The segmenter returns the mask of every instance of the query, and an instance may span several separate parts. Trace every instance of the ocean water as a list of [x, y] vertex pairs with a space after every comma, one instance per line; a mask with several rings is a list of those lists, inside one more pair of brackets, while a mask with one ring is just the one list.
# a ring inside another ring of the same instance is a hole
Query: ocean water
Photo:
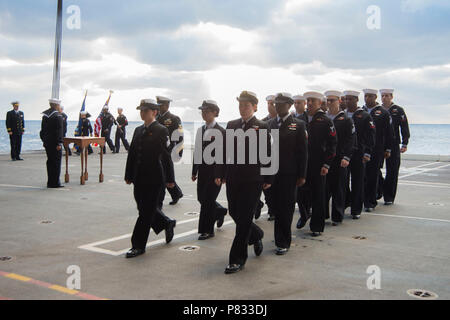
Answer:
[[[411, 137], [408, 149], [408, 154], [441, 155], [450, 155], [450, 124], [437, 125], [419, 124], [410, 124]], [[26, 130], [22, 142], [22, 152], [27, 152], [43, 150], [43, 146], [39, 136], [41, 124], [41, 120], [30, 120], [25, 123]], [[191, 145], [194, 140], [196, 129], [202, 123], [185, 122], [183, 125], [186, 145]], [[5, 127], [0, 132], [0, 154], [6, 154], [10, 152], [10, 145], [9, 136]], [[127, 137], [130, 141], [135, 128], [142, 124], [142, 122], [130, 122], [127, 128]], [[67, 136], [73, 136], [78, 121], [68, 121], [68, 131]], [[113, 142], [114, 141], [115, 127], [114, 125], [112, 135]], [[95, 122], [91, 119], [92, 126]]]

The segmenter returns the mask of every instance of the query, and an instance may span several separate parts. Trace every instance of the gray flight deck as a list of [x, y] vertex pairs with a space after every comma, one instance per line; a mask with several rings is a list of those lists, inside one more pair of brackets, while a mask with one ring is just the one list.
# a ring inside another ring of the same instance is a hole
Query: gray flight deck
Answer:
[[[91, 299], [95, 298], [116, 299], [413, 299], [406, 292], [410, 289], [425, 289], [438, 294], [440, 299], [450, 299], [450, 164], [445, 156], [436, 161], [432, 157], [408, 156], [402, 161], [398, 197], [394, 206], [379, 205], [373, 213], [363, 213], [361, 220], [353, 220], [347, 215], [343, 225], [334, 228], [328, 220], [322, 237], [312, 238], [309, 234], [309, 226], [297, 231], [295, 225], [299, 216], [296, 209], [293, 225], [293, 246], [286, 256], [274, 255], [273, 225], [264, 214], [256, 223], [265, 231], [263, 255], [256, 257], [249, 246], [249, 258], [243, 272], [231, 275], [223, 274], [234, 233], [234, 225], [227, 214], [225, 225], [216, 232], [216, 237], [205, 241], [197, 241], [197, 217], [187, 213], [200, 211], [196, 197], [196, 184], [190, 180], [191, 166], [187, 164], [176, 165], [177, 181], [186, 196], [176, 205], [170, 207], [167, 193], [164, 210], [167, 215], [177, 220], [174, 240], [168, 246], [164, 241], [164, 231], [158, 237], [151, 233], [146, 254], [135, 259], [124, 259], [124, 253], [130, 246], [130, 237], [137, 215], [131, 187], [122, 182], [127, 153], [106, 154], [104, 164], [105, 183], [98, 183], [99, 161], [96, 147], [95, 154], [89, 157], [89, 179], [84, 186], [79, 185], [80, 157], [72, 156], [69, 163], [71, 181], [62, 189], [46, 189], [45, 153], [24, 154], [25, 161], [11, 162], [8, 155], [0, 155], [0, 257], [12, 257], [0, 260], [0, 299]], [[81, 289], [76, 291], [65, 289], [68, 277], [67, 268], [73, 265], [79, 266], [81, 271]], [[368, 289], [367, 283], [372, 274], [367, 272], [370, 265], [379, 267], [381, 289]], [[224, 187], [218, 197], [226, 207]], [[199, 246], [198, 250], [179, 250], [184, 246]]]

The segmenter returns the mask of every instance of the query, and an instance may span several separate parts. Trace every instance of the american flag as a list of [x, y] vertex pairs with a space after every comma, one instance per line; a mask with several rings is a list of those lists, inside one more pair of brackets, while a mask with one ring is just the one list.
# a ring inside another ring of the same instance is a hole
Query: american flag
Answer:
[[[100, 137], [102, 128], [101, 117], [102, 112], [101, 111], [95, 122], [94, 127], [94, 134], [96, 137]], [[110, 93], [108, 98], [106, 102], [105, 103], [104, 107], [107, 106], [109, 106], [109, 101], [110, 103], [111, 96], [113, 92], [114, 91], [110, 90]]]

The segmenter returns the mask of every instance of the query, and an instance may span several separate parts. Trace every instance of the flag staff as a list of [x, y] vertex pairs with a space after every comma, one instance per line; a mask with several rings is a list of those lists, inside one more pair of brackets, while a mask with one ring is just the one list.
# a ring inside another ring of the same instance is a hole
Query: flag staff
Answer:
[[62, 20], [63, 0], [58, 0], [57, 17], [55, 40], [54, 64], [53, 74], [52, 89], [52, 98], [59, 99], [60, 85], [61, 50], [62, 36]]

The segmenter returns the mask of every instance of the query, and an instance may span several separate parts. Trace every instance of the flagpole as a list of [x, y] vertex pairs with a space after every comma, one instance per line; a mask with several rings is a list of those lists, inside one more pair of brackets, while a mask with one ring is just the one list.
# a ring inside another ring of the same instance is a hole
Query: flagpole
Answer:
[[62, 20], [63, 0], [58, 0], [57, 17], [55, 40], [54, 64], [53, 74], [52, 89], [52, 98], [59, 99], [60, 87], [60, 77], [61, 55], [62, 33]]

